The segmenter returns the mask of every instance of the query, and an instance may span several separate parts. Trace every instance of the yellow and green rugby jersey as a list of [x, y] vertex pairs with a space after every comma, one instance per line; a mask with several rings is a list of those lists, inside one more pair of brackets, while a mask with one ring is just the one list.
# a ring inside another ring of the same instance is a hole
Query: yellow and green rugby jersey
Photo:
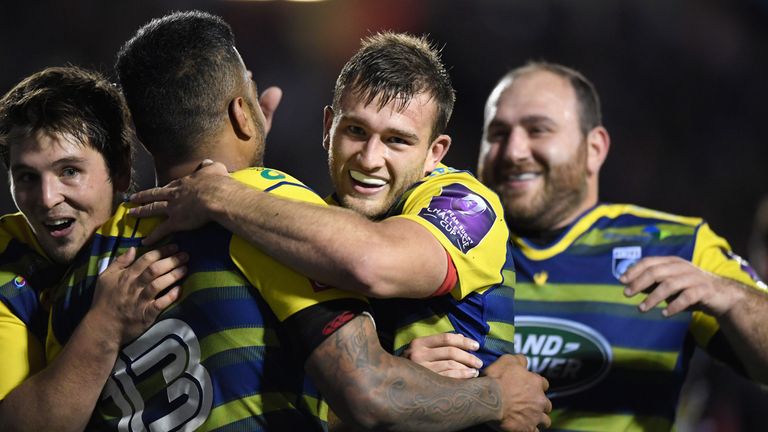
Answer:
[[[189, 271], [182, 283], [181, 298], [161, 314], [157, 321], [141, 336], [124, 346], [98, 403], [91, 426], [102, 430], [246, 430], [305, 431], [326, 429], [327, 407], [304, 375], [304, 362], [313, 349], [322, 341], [324, 325], [341, 315], [350, 318], [366, 308], [365, 300], [345, 292], [321, 287], [276, 262], [213, 222], [198, 230], [175, 234], [170, 240], [190, 255]], [[112, 219], [101, 228], [53, 300], [47, 355], [50, 359], [57, 354], [91, 304], [95, 277], [113, 258], [131, 246], [139, 246], [141, 240], [157, 226], [159, 219], [136, 219], [126, 214], [127, 208], [124, 204]], [[236, 172], [233, 177], [251, 186], [283, 197], [325, 205], [321, 199], [298, 181], [277, 170], [255, 168]]]
[[740, 367], [712, 317], [700, 312], [683, 312], [667, 319], [660, 314], [666, 303], [647, 313], [638, 312], [637, 306], [646, 296], [625, 297], [618, 278], [635, 262], [647, 256], [679, 256], [710, 272], [733, 279], [758, 289], [766, 289], [745, 262], [732, 253], [726, 241], [716, 235], [702, 219], [681, 217], [628, 205], [604, 205], [595, 207], [582, 216], [556, 240], [546, 246], [537, 246], [531, 241], [512, 234], [517, 275], [515, 351], [528, 356], [530, 369], [545, 376], [551, 382], [549, 395], [553, 403], [552, 428], [559, 430], [621, 431], [668, 430], [672, 427], [678, 398], [695, 344], [736, 367]]
[[25, 219], [20, 212], [3, 216], [0, 221], [0, 400], [27, 378], [44, 367], [45, 363], [43, 344], [45, 339], [48, 310], [41, 301], [43, 291], [58, 281], [63, 274], [64, 268], [52, 263], [45, 257]]
[[480, 348], [476, 354], [487, 366], [502, 354], [513, 352], [514, 321], [514, 285], [515, 274], [508, 231], [503, 216], [503, 209], [497, 195], [478, 181], [471, 173], [440, 165], [437, 169], [409, 188], [384, 217], [394, 217], [412, 220], [430, 231], [450, 255], [457, 271], [458, 281], [449, 294], [423, 299], [371, 299], [377, 321], [377, 327], [385, 348], [397, 354], [401, 353], [414, 338], [452, 331], [479, 341]]

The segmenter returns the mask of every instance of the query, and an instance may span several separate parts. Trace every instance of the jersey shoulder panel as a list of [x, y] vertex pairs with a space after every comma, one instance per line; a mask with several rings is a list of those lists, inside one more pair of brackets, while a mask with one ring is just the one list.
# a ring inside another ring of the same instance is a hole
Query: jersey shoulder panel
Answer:
[[324, 205], [324, 200], [312, 190], [300, 181], [288, 174], [278, 170], [261, 167], [254, 167], [237, 171], [232, 174], [233, 178], [255, 189], [258, 189], [284, 198], [317, 204]]
[[456, 267], [459, 281], [451, 294], [457, 299], [462, 298], [472, 292], [485, 289], [502, 282], [504, 270], [513, 272], [514, 268], [507, 256], [509, 235], [500, 201], [497, 195], [481, 183], [470, 173], [443, 166], [410, 188], [388, 214], [388, 217], [404, 218], [415, 222], [428, 230], [450, 255]]

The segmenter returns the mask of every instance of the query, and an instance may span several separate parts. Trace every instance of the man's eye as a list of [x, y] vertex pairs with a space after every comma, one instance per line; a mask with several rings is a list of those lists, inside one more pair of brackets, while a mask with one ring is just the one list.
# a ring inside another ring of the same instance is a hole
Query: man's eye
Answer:
[[31, 173], [20, 173], [16, 175], [14, 175], [14, 182], [19, 183], [29, 183], [34, 181], [38, 177], [37, 176]]
[[353, 135], [358, 136], [365, 136], [365, 130], [362, 128], [358, 126], [351, 125], [347, 127], [348, 132]]
[[388, 141], [391, 143], [400, 144], [408, 144], [408, 141], [402, 138], [395, 136], [391, 137], [390, 137]]
[[75, 176], [80, 173], [78, 172], [80, 171], [75, 168], [69, 167], [62, 169], [62, 176], [67, 177], [71, 177]]

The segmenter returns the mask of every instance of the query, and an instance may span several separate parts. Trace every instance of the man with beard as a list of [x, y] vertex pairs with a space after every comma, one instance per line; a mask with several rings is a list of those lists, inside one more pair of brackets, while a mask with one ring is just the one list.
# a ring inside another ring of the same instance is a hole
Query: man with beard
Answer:
[[599, 100], [593, 85], [578, 72], [557, 64], [532, 63], [507, 73], [492, 91], [486, 104], [483, 139], [479, 159], [480, 180], [500, 194], [510, 230], [517, 273], [515, 343], [517, 352], [528, 357], [530, 368], [548, 378], [553, 402], [552, 428], [572, 430], [667, 430], [672, 427], [679, 393], [695, 345], [758, 381], [768, 382], [768, 330], [764, 322], [768, 309], [766, 287], [739, 256], [699, 218], [682, 217], [624, 204], [610, 204], [598, 202], [598, 174], [609, 148], [609, 134], [602, 125]]
[[[190, 251], [189, 272], [182, 285], [183, 296], [174, 307], [164, 311], [148, 331], [124, 346], [97, 407], [95, 421], [101, 429], [161, 430], [228, 429], [251, 430], [325, 430], [326, 398], [342, 419], [365, 429], [448, 430], [489, 422], [506, 430], [529, 429], [547, 422], [548, 401], [543, 395], [541, 378], [527, 382], [538, 386], [530, 400], [519, 401], [518, 377], [532, 375], [520, 367], [520, 357], [506, 356], [486, 369], [488, 375], [473, 382], [445, 379], [381, 349], [366, 303], [360, 296], [319, 285], [285, 267], [216, 223], [173, 235], [182, 250]], [[158, 177], [162, 182], [193, 173], [204, 158], [219, 159], [246, 190], [263, 189], [267, 194], [311, 203], [309, 209], [323, 209], [323, 201], [298, 181], [276, 170], [258, 167], [262, 161], [267, 120], [258, 103], [256, 88], [236, 48], [231, 28], [219, 18], [199, 11], [175, 13], [148, 23], [119, 51], [116, 68], [139, 137], [155, 158]], [[159, 219], [133, 218], [124, 204], [97, 232], [89, 252], [69, 274], [51, 314], [50, 347], [67, 340], [71, 329], [88, 305], [89, 277], [118, 251], [137, 244], [158, 230]]]
[[[325, 107], [323, 145], [328, 152], [330, 173], [336, 190], [330, 201], [337, 206], [324, 208], [286, 200], [247, 187], [229, 178], [221, 163], [164, 187], [134, 194], [133, 202], [160, 201], [132, 212], [136, 215], [165, 214], [169, 216], [148, 239], [149, 244], [170, 232], [198, 227], [213, 219], [287, 265], [317, 281], [377, 298], [406, 297], [410, 299], [372, 300], [379, 333], [385, 335], [387, 349], [401, 354], [415, 337], [444, 332], [458, 333], [444, 337], [473, 346], [478, 357], [470, 368], [456, 372], [458, 376], [476, 376], [480, 368], [513, 349], [513, 267], [499, 199], [470, 174], [440, 164], [452, 141], [444, 132], [453, 108], [454, 92], [438, 52], [423, 38], [386, 32], [365, 39], [359, 51], [344, 66], [336, 82], [332, 107]], [[547, 407], [540, 394], [546, 383], [533, 373], [519, 376], [520, 400], [532, 405], [531, 420]], [[431, 363], [436, 370], [450, 369], [450, 363]]]

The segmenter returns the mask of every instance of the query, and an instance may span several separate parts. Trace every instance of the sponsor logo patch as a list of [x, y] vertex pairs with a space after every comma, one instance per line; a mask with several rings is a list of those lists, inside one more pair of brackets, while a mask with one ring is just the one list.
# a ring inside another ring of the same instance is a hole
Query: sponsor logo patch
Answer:
[[615, 278], [618, 279], [633, 265], [639, 261], [642, 257], [642, 250], [640, 246], [632, 246], [628, 247], [618, 247], [613, 249], [612, 254], [612, 272]]
[[520, 316], [515, 318], [515, 327], [514, 344], [516, 353], [525, 355], [528, 360], [528, 369], [543, 376], [549, 381], [550, 387], [548, 393], [548, 397], [564, 396], [578, 393], [599, 383], [608, 373], [612, 360], [612, 353], [610, 345], [604, 337], [594, 329], [581, 323], [564, 319], [533, 316]]
[[13, 279], [13, 282], [17, 289], [18, 288], [24, 288], [22, 287], [26, 286], [26, 280], [23, 276], [19, 275]]
[[489, 203], [482, 197], [460, 184], [452, 184], [443, 188], [440, 195], [433, 197], [428, 207], [421, 210], [419, 215], [439, 229], [455, 246], [465, 254], [477, 245], [489, 232], [496, 218], [495, 213]]
[[739, 264], [741, 270], [749, 276], [760, 288], [767, 289], [768, 287], [761, 279], [755, 270], [751, 266], [748, 261], [731, 251], [725, 249], [721, 249], [724, 255], [729, 259], [734, 261]]

